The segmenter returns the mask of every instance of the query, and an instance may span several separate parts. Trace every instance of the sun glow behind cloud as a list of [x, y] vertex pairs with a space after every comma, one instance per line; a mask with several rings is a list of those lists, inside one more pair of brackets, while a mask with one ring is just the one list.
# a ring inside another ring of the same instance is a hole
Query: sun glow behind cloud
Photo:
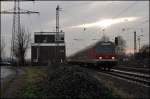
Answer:
[[134, 49], [132, 48], [127, 48], [126, 50], [126, 54], [133, 53], [134, 53]]
[[134, 21], [138, 19], [137, 17], [124, 17], [124, 18], [110, 19], [104, 19], [93, 23], [89, 23], [75, 26], [70, 27], [73, 28], [84, 28], [95, 27], [99, 27], [106, 28], [112, 25], [124, 22], [129, 22]]

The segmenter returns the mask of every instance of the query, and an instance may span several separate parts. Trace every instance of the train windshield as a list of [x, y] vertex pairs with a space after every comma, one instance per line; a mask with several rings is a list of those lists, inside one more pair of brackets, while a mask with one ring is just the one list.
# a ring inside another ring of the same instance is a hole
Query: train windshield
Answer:
[[114, 53], [115, 50], [113, 46], [109, 45], [102, 45], [104, 46], [100, 45], [102, 46], [97, 46], [96, 48], [96, 52], [101, 53]]

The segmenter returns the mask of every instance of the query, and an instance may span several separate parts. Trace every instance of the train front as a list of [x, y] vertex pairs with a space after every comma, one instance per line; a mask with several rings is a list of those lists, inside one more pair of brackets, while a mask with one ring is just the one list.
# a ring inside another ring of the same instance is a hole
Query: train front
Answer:
[[110, 69], [114, 66], [117, 65], [117, 56], [115, 52], [115, 44], [112, 42], [109, 41], [105, 42], [101, 42], [97, 43], [93, 49], [92, 49], [90, 54], [90, 58], [95, 62], [96, 66]]

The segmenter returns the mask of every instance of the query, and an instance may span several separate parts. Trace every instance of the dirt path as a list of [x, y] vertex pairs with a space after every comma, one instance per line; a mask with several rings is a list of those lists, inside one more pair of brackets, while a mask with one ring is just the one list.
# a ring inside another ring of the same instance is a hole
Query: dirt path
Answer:
[[23, 82], [19, 81], [22, 79], [20, 79], [21, 77], [24, 73], [23, 69], [19, 68], [13, 68], [14, 72], [15, 71], [13, 75], [10, 76], [12, 77], [8, 77], [1, 82], [1, 98], [10, 98], [14, 97], [15, 94], [13, 93], [16, 93], [16, 90], [19, 89]]

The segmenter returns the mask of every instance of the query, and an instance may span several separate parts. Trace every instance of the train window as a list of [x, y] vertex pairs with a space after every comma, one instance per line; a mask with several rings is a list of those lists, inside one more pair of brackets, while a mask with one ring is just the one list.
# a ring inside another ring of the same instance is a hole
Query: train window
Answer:
[[111, 45], [111, 43], [106, 42], [108, 43], [103, 42], [105, 43], [101, 43], [101, 45]]
[[97, 46], [96, 48], [96, 52], [107, 53], [108, 52], [112, 52], [110, 53], [114, 52], [115, 48], [114, 50], [114, 47], [110, 46]]

